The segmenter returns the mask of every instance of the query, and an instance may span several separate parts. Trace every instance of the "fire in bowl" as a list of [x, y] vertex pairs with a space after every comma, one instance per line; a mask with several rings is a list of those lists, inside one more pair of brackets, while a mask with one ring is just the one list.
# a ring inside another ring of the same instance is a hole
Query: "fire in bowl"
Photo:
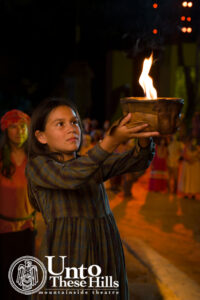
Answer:
[[150, 125], [143, 131], [156, 131], [160, 132], [160, 134], [164, 135], [171, 134], [175, 133], [180, 123], [180, 114], [184, 103], [184, 99], [174, 98], [159, 98], [151, 100], [144, 97], [127, 97], [125, 98], [121, 98], [120, 101], [124, 116], [131, 112], [132, 116], [131, 119], [127, 125], [129, 127], [133, 127], [144, 124], [144, 123], [148, 123]]

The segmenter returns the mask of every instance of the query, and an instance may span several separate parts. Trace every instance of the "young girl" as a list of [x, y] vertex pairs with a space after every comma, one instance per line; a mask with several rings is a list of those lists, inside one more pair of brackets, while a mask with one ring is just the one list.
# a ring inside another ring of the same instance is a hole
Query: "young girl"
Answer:
[[26, 150], [26, 146], [28, 135], [28, 126], [30, 122], [29, 116], [21, 111], [14, 109], [7, 112], [1, 119], [2, 142], [0, 149], [0, 261], [0, 274], [2, 287], [1, 292], [4, 298], [9, 300], [14, 299], [27, 299], [29, 296], [23, 296], [16, 292], [11, 286], [8, 281], [8, 269], [15, 259], [25, 255], [33, 255], [34, 249], [33, 210], [29, 202], [27, 194], [27, 181], [25, 175], [25, 168], [27, 161]]
[[[40, 259], [46, 263], [46, 256], [54, 256], [54, 272], [60, 272], [61, 268], [59, 256], [67, 256], [65, 267], [74, 267], [78, 268], [82, 265], [87, 268], [91, 265], [99, 265], [102, 271], [100, 276], [112, 276], [113, 281], [119, 281], [119, 293], [111, 296], [101, 294], [95, 297], [90, 290], [87, 295], [76, 295], [72, 296], [60, 295], [55, 296], [51, 295], [51, 299], [116, 299], [125, 300], [129, 299], [123, 250], [118, 230], [112, 213], [110, 209], [108, 199], [102, 182], [112, 177], [127, 172], [139, 171], [147, 168], [152, 158], [151, 142], [145, 138], [159, 134], [155, 132], [141, 132], [148, 124], [128, 129], [126, 125], [132, 116], [128, 115], [106, 135], [102, 141], [89, 150], [87, 156], [79, 156], [78, 152], [82, 141], [82, 132], [79, 114], [72, 104], [61, 99], [50, 98], [41, 104], [33, 114], [30, 134], [29, 153], [29, 161], [27, 167], [27, 173], [30, 199], [34, 207], [42, 213], [47, 226], [40, 253]], [[122, 154], [113, 153], [116, 147], [122, 143], [134, 137], [141, 137], [137, 146], [130, 151]], [[47, 295], [35, 295], [40, 299], [49, 299]], [[52, 286], [52, 282], [48, 282], [49, 288]]]

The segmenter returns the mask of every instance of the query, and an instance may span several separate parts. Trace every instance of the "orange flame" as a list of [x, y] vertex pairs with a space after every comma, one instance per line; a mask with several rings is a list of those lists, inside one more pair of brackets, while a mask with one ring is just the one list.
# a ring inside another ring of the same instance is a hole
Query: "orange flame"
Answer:
[[150, 71], [152, 65], [153, 59], [153, 54], [151, 54], [151, 55], [148, 59], [144, 59], [142, 72], [140, 78], [139, 77], [139, 82], [143, 89], [145, 94], [148, 99], [156, 99], [157, 97], [157, 92], [153, 85], [153, 81], [151, 77], [148, 75]]

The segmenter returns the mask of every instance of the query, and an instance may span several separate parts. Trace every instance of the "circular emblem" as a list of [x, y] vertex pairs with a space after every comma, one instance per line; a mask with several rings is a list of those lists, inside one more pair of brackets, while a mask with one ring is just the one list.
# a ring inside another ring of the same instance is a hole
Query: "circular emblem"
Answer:
[[15, 260], [11, 265], [9, 269], [8, 276], [9, 281], [12, 287], [18, 292], [25, 295], [30, 295], [36, 293], [43, 288], [46, 282], [47, 278], [47, 272], [45, 267], [43, 263], [38, 259], [32, 256], [24, 256]]

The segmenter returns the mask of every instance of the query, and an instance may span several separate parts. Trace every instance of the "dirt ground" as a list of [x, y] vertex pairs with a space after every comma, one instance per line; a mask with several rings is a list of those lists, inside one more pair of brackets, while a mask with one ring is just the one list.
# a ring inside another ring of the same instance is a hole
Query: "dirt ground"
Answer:
[[115, 217], [120, 233], [121, 237], [131, 245], [134, 237], [141, 239], [160, 254], [166, 258], [179, 269], [187, 274], [192, 279], [200, 284], [200, 200], [186, 199], [169, 194], [165, 194], [152, 192], [148, 192], [149, 169], [147, 171], [132, 187], [132, 197], [128, 199], [124, 198], [122, 191], [116, 194], [108, 190], [110, 205]]

